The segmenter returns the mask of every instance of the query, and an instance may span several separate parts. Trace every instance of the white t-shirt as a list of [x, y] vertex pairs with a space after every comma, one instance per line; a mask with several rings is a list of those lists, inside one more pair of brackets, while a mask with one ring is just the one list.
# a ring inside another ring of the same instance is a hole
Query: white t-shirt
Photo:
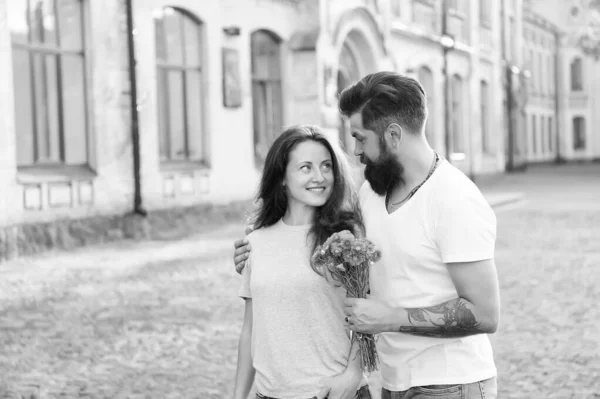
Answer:
[[[309, 263], [311, 247], [306, 237], [311, 226], [289, 226], [280, 221], [275, 225], [252, 232], [247, 237], [252, 247], [248, 264], [244, 269], [239, 295], [244, 298], [252, 298], [253, 318], [251, 351], [255, 370], [255, 384], [258, 392], [265, 396], [287, 399], [305, 399], [317, 395], [326, 380], [344, 371], [347, 365], [351, 344], [344, 322], [343, 301], [346, 291], [341, 288], [335, 289], [313, 270]], [[367, 384], [364, 376], [362, 385]]]
[[[386, 212], [385, 197], [377, 195], [366, 181], [361, 189], [360, 199], [367, 235], [382, 251], [382, 260], [371, 267], [370, 278], [371, 295], [391, 306], [407, 308], [420, 308], [433, 306], [458, 297], [445, 263], [475, 261], [493, 259], [496, 234], [496, 219], [493, 211], [475, 184], [460, 171], [443, 159], [435, 171], [411, 199], [390, 215]], [[383, 388], [394, 391], [402, 391], [414, 386], [470, 383], [493, 377], [496, 373], [491, 346], [487, 334], [482, 334], [460, 338], [433, 338], [393, 332], [380, 334], [377, 345], [381, 366]]]

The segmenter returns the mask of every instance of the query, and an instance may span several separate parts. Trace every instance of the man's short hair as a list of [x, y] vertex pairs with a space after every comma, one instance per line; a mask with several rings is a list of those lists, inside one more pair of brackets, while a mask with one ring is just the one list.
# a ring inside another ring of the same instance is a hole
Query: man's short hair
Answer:
[[421, 132], [427, 118], [427, 103], [425, 91], [419, 82], [409, 77], [393, 72], [377, 72], [366, 76], [353, 85], [347, 88], [341, 93], [339, 103], [340, 113], [349, 117], [361, 111], [363, 126], [367, 129], [372, 130], [382, 135], [389, 124], [396, 123], [411, 132]]

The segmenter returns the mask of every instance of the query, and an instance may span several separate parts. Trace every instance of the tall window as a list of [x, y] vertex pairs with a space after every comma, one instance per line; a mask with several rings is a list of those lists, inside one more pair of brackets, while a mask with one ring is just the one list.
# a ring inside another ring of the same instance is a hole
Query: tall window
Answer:
[[479, 3], [479, 16], [480, 24], [481, 26], [490, 27], [491, 25], [491, 8], [492, 2], [488, 0], [480, 0]]
[[532, 135], [532, 154], [535, 155], [537, 154], [537, 146], [538, 148], [537, 141], [537, 131], [536, 116], [532, 114], [531, 118], [531, 122], [532, 130], [531, 129]]
[[425, 67], [421, 67], [418, 72], [418, 79], [424, 89], [426, 94], [427, 102], [428, 116], [425, 129], [425, 133], [427, 138], [431, 144], [435, 146], [435, 139], [434, 135], [435, 129], [435, 117], [436, 111], [435, 111], [434, 88], [433, 73], [429, 68]]
[[546, 125], [544, 116], [540, 116], [540, 153], [543, 154], [546, 152], [547, 144]]
[[462, 123], [463, 101], [463, 83], [461, 77], [457, 75], [453, 75], [451, 83], [451, 102], [452, 122], [451, 135], [452, 139], [451, 148], [454, 153], [464, 153], [465, 150], [463, 136], [464, 135]]
[[545, 68], [546, 66], [543, 60], [543, 55], [540, 51], [538, 54], [538, 61], [539, 71], [538, 75], [539, 79], [539, 90], [540, 94], [545, 94], [547, 91], [545, 86], [547, 81]]
[[262, 30], [254, 32], [251, 36], [251, 61], [252, 83], [253, 111], [254, 138], [255, 152], [258, 162], [263, 162], [272, 139], [280, 132], [283, 124], [282, 105], [281, 64], [280, 41], [275, 35], [267, 31]]
[[88, 162], [87, 110], [86, 105], [82, 4], [81, 0], [11, 0], [8, 4], [8, 22], [11, 34], [15, 109], [15, 124], [17, 143], [17, 162], [19, 166], [46, 165], [82, 165]]
[[[347, 43], [344, 43], [341, 51], [337, 79], [337, 92], [338, 97], [344, 89], [359, 80], [361, 77], [357, 60], [353, 51]], [[343, 148], [346, 152], [351, 153], [353, 148], [352, 145], [354, 140], [351, 135], [351, 130], [349, 121], [340, 115], [339, 138]]]
[[159, 149], [161, 161], [205, 161], [203, 144], [204, 136], [203, 123], [202, 90], [201, 25], [199, 21], [183, 10], [167, 7], [155, 12], [155, 44], [156, 48], [158, 117]]
[[582, 74], [583, 74], [582, 67], [582, 62], [581, 58], [575, 58], [571, 63], [570, 67], [571, 77], [571, 91], [580, 91], [583, 89]]
[[553, 152], [553, 142], [554, 138], [553, 131], [553, 117], [549, 117], [547, 122], [548, 124], [547, 135], [548, 133], [548, 150], [549, 152]]
[[[536, 68], [534, 54], [534, 50], [530, 48], [529, 53], [529, 69], [534, 73], [536, 73]], [[528, 79], [528, 89], [532, 92], [530, 93], [535, 93], [536, 91], [535, 78], [532, 78]]]
[[555, 79], [554, 72], [553, 63], [553, 59], [552, 54], [551, 54], [547, 56], [547, 67], [548, 89], [548, 93], [550, 94], [554, 94]]
[[401, 3], [400, 5], [401, 0], [390, 0], [391, 6], [392, 15], [396, 16], [397, 17], [401, 15]]
[[581, 150], [585, 149], [586, 145], [585, 119], [582, 117], [574, 117], [573, 120], [573, 148], [576, 150]]
[[480, 115], [481, 120], [482, 142], [483, 151], [486, 153], [493, 153], [493, 145], [489, 123], [490, 118], [489, 116], [490, 112], [489, 101], [490, 94], [489, 93], [489, 87], [486, 81], [480, 81], [480, 94], [481, 98]]

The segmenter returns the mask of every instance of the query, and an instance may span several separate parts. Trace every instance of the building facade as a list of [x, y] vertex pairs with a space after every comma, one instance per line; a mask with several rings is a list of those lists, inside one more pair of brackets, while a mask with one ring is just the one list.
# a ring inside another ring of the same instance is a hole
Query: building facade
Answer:
[[524, 7], [524, 28], [523, 35], [524, 41], [523, 54], [528, 70], [532, 72], [527, 84], [528, 93], [525, 107], [527, 147], [527, 163], [555, 161], [559, 152], [559, 135], [557, 135], [559, 125], [558, 112], [559, 100], [557, 87], [560, 83], [557, 78], [558, 53], [560, 37], [560, 31], [558, 27], [536, 13], [529, 7]]
[[[9, 84], [2, 85], [0, 151], [0, 227], [48, 222], [206, 204], [220, 204], [253, 198], [263, 159], [271, 141], [286, 126], [299, 123], [319, 124], [351, 154], [353, 147], [347, 124], [338, 113], [337, 99], [341, 90], [368, 73], [391, 69], [418, 78], [427, 92], [429, 112], [426, 134], [431, 145], [472, 178], [531, 161], [550, 160], [559, 152], [565, 159], [590, 158], [600, 153], [600, 140], [592, 138], [592, 118], [599, 118], [598, 102], [586, 80], [598, 64], [583, 56], [566, 36], [556, 36], [558, 21], [534, 16], [535, 1], [524, 15], [522, 0], [231, 0], [207, 1], [185, 0], [0, 0], [0, 38], [0, 74]], [[552, 104], [552, 94], [567, 86], [564, 73], [580, 55], [583, 87]], [[545, 74], [538, 93], [535, 83], [538, 66], [527, 58], [532, 48]], [[560, 65], [553, 71], [549, 67], [554, 53], [559, 53]], [[526, 69], [530, 68], [532, 79], [527, 81]]]
[[532, 72], [532, 77], [529, 87], [531, 95], [527, 106], [528, 122], [528, 162], [567, 161], [587, 161], [600, 159], [600, 136], [593, 129], [600, 121], [600, 4], [594, 5], [594, 1], [584, 0], [561, 1], [557, 0], [545, 1], [530, 0], [525, 2], [526, 22], [527, 27], [525, 34], [526, 45], [524, 49]]

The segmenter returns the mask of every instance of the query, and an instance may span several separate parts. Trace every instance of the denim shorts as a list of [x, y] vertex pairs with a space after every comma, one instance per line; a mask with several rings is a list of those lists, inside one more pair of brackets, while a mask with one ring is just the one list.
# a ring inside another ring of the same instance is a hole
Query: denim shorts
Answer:
[[[365, 385], [359, 389], [356, 394], [355, 399], [371, 399], [371, 395], [367, 385]], [[256, 398], [259, 399], [278, 399], [276, 398], [268, 397], [263, 395], [259, 393], [257, 393]], [[316, 395], [315, 397], [309, 399], [316, 399]]]
[[381, 399], [497, 399], [497, 388], [496, 377], [493, 378], [469, 384], [443, 385], [434, 385], [418, 387], [412, 387], [405, 391], [390, 391], [384, 388], [382, 390]]

